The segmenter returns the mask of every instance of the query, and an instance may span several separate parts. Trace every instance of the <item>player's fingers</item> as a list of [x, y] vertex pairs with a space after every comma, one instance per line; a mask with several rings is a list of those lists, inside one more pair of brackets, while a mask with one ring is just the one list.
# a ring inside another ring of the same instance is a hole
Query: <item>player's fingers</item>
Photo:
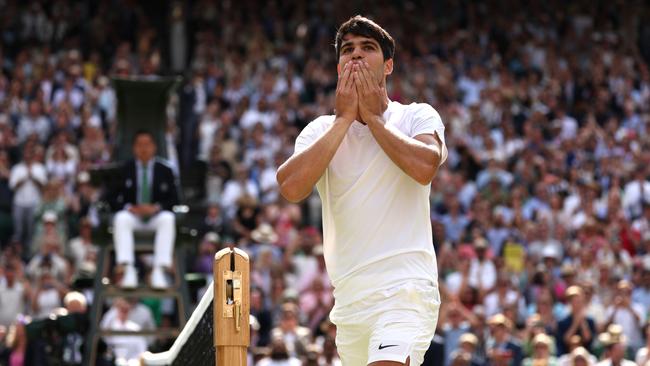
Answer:
[[369, 92], [373, 91], [373, 87], [372, 76], [370, 71], [369, 66], [366, 62], [364, 62], [362, 67], [364, 79], [363, 77], [364, 85], [364, 87], [367, 92]]
[[348, 91], [351, 91], [355, 89], [355, 74], [356, 72], [355, 67], [352, 62], [350, 62], [349, 77], [349, 78], [346, 83], [346, 87]]
[[343, 74], [340, 80], [339, 79], [339, 84], [338, 89], [341, 91], [345, 91], [350, 78], [350, 71], [351, 67], [349, 62], [345, 64]]
[[358, 83], [359, 93], [365, 94], [367, 91], [367, 84], [365, 81], [365, 75], [361, 61], [358, 65], [357, 63], [356, 73], [358, 78]]
[[371, 90], [376, 91], [377, 87], [378, 88], [379, 84], [373, 74], [371, 73], [370, 66], [366, 61], [365, 63], [366, 79], [368, 88]]
[[358, 66], [355, 66], [352, 74], [353, 76], [353, 83], [355, 90], [356, 88], [357, 93], [361, 93], [362, 91], [360, 88], [360, 73], [358, 69]]

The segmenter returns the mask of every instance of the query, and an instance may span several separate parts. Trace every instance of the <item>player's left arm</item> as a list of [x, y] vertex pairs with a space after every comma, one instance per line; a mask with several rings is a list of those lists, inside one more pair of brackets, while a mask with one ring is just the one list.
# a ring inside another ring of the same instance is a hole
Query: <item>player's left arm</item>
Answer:
[[388, 126], [383, 119], [383, 112], [385, 108], [385, 92], [384, 87], [374, 80], [366, 63], [355, 69], [354, 77], [359, 97], [359, 111], [362, 119], [368, 126], [379, 145], [394, 163], [408, 175], [422, 185], [429, 185], [435, 176], [443, 157], [443, 144], [437, 133], [429, 133], [419, 134], [412, 137], [406, 135], [393, 126]]
[[422, 185], [429, 185], [437, 173], [442, 157], [442, 143], [437, 134], [420, 134], [412, 138], [405, 135], [402, 132], [391, 126], [387, 126], [380, 117], [375, 117], [372, 121], [368, 121], [368, 125], [374, 137], [380, 146], [393, 162], [408, 175]]

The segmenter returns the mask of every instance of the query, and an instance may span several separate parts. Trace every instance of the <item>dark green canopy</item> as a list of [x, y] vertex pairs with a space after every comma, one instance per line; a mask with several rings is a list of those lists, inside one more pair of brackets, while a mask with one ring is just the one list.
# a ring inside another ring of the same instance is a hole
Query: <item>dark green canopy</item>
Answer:
[[166, 109], [170, 95], [180, 83], [181, 77], [130, 77], [128, 78], [113, 78], [112, 82], [116, 93], [117, 103], [117, 124], [114, 161], [123, 161], [132, 157], [132, 140], [135, 133], [139, 130], [147, 130], [154, 134], [158, 148], [158, 155], [164, 158], [168, 156], [165, 140], [166, 122]]

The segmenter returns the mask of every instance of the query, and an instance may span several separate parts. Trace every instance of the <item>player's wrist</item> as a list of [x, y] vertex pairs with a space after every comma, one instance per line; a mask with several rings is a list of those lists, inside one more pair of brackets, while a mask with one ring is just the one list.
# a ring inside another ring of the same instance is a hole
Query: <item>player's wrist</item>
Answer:
[[379, 126], [384, 126], [385, 122], [382, 116], [377, 115], [373, 115], [368, 118], [364, 119], [364, 123], [365, 121], [370, 128], [371, 128]]
[[341, 115], [337, 115], [334, 122], [336, 125], [337, 123], [349, 125], [354, 121], [354, 118], [349, 117]]

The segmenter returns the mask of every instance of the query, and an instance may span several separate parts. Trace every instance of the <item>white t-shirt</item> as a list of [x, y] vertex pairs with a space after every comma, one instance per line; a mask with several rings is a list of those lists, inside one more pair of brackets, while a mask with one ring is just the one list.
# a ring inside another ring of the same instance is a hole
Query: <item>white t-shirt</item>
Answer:
[[21, 282], [15, 280], [11, 288], [9, 286], [5, 277], [0, 277], [0, 325], [8, 327], [14, 323], [18, 315], [19, 314], [25, 312], [25, 288]]
[[[24, 207], [28, 207], [37, 206], [41, 201], [41, 196], [40, 189], [36, 183], [33, 180], [37, 180], [42, 185], [47, 184], [47, 173], [45, 167], [39, 163], [34, 163], [28, 168], [25, 163], [19, 163], [12, 168], [9, 181], [10, 188], [14, 189], [14, 204]], [[31, 171], [32, 180], [28, 180], [18, 188], [15, 188], [19, 182], [27, 178]]]
[[37, 319], [42, 319], [46, 318], [57, 308], [61, 306], [62, 300], [58, 290], [54, 288], [45, 289], [40, 292], [37, 297], [36, 300], [39, 309], [34, 316]]
[[[644, 306], [636, 303], [631, 303], [631, 309], [618, 309], [613, 318], [613, 323], [620, 325], [623, 329], [623, 334], [627, 337], [628, 343], [631, 347], [637, 349], [643, 345], [642, 324], [644, 324], [646, 319], [644, 312]], [[609, 319], [616, 310], [615, 306], [611, 305], [606, 309], [606, 318]], [[642, 322], [637, 321], [637, 316]]]
[[[110, 347], [117, 358], [122, 358], [126, 360], [138, 360], [142, 353], [146, 352], [148, 347], [146, 337], [138, 335], [112, 335], [110, 336], [105, 336], [104, 339], [108, 346]], [[130, 320], [126, 320], [126, 322], [122, 322], [117, 318], [114, 319], [108, 323], [104, 329], [119, 331], [127, 331], [136, 332], [142, 329], [138, 324]]]
[[[324, 241], [324, 253], [327, 269], [332, 281], [337, 306], [343, 306], [363, 298], [379, 290], [389, 288], [414, 279], [429, 280], [437, 286], [437, 269], [432, 240], [429, 199], [430, 185], [421, 185], [401, 170], [380, 147], [367, 126], [355, 121], [350, 127], [328, 167], [316, 185], [322, 201]], [[403, 105], [397, 102], [390, 102], [383, 116], [387, 124], [410, 138], [422, 134], [437, 134], [443, 144], [442, 162], [446, 159], [447, 151], [444, 145], [444, 126], [438, 113], [428, 104], [417, 104]], [[310, 123], [296, 139], [295, 153], [299, 153], [307, 148], [326, 132], [336, 119], [334, 115], [320, 117]]]

